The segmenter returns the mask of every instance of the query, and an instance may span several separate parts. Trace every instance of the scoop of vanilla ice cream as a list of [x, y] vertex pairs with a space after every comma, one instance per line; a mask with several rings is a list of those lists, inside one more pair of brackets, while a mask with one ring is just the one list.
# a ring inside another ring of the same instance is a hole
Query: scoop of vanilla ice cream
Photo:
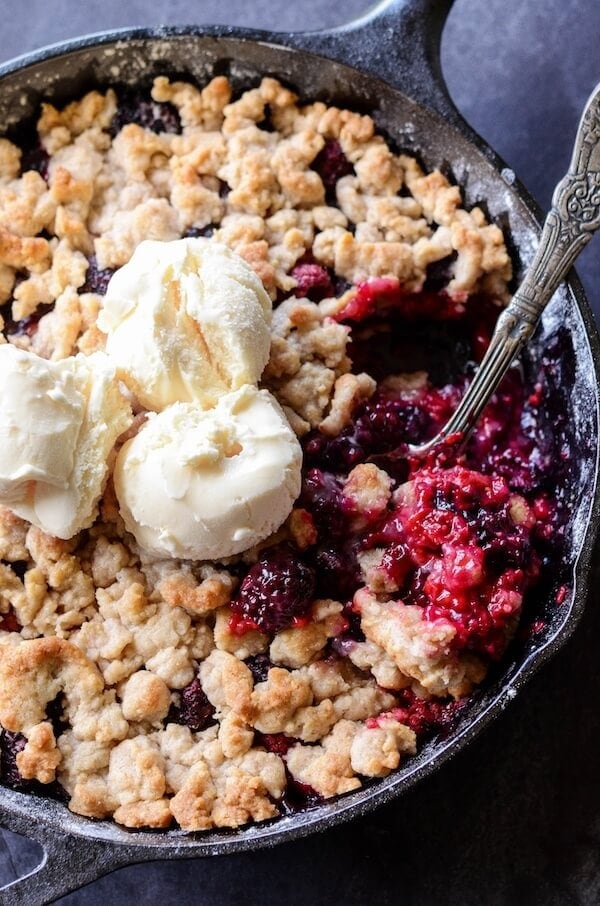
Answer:
[[269, 357], [271, 302], [259, 278], [246, 262], [224, 245], [202, 238], [188, 238], [169, 242], [145, 240], [137, 247], [130, 261], [115, 273], [109, 284], [97, 325], [108, 335], [106, 350], [116, 365], [119, 375], [146, 408], [158, 411], [175, 402], [194, 401], [207, 408], [215, 404], [221, 394], [258, 381]]
[[131, 408], [119, 390], [114, 367], [103, 353], [51, 362], [7, 344], [0, 347], [0, 380], [3, 391], [0, 397], [0, 502], [47, 533], [63, 539], [70, 538], [93, 521], [108, 469], [107, 460], [118, 435], [128, 428], [132, 420]]
[[151, 414], [141, 431], [121, 448], [114, 469], [115, 489], [126, 526], [143, 549], [155, 555], [194, 559], [217, 559], [241, 552], [270, 535], [287, 517], [300, 490], [302, 453], [300, 446], [278, 403], [268, 391], [246, 385], [240, 389], [222, 396], [213, 409], [206, 411], [191, 403], [175, 403], [158, 414]]
[[0, 346], [0, 475], [0, 502], [9, 505], [13, 501], [18, 501], [26, 491], [29, 482], [42, 481], [55, 488], [66, 489], [73, 467], [75, 446], [84, 416], [85, 398], [78, 389], [73, 374], [60, 369], [57, 365], [8, 344]]

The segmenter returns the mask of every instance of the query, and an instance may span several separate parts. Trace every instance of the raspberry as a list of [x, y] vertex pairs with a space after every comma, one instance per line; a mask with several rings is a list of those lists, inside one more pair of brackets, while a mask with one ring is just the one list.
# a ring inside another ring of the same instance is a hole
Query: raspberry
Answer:
[[293, 624], [296, 619], [306, 615], [312, 599], [315, 581], [313, 570], [302, 562], [291, 550], [285, 547], [279, 547], [266, 552], [250, 570], [243, 581], [237, 597], [231, 604], [238, 631], [254, 628], [269, 633], [275, 633]]
[[324, 298], [329, 298], [335, 296], [335, 289], [328, 271], [323, 267], [314, 263], [300, 263], [295, 266], [291, 272], [291, 276], [298, 282], [293, 292], [296, 297], [305, 297], [315, 302], [319, 302]]
[[397, 693], [399, 707], [393, 709], [389, 712], [383, 714], [376, 718], [367, 719], [367, 726], [372, 728], [378, 726], [380, 722], [390, 717], [404, 724], [414, 731], [418, 737], [428, 736], [447, 727], [453, 723], [459, 710], [464, 704], [460, 701], [426, 700], [418, 697], [411, 689], [408, 688]]
[[405, 291], [396, 277], [375, 277], [358, 283], [355, 293], [342, 310], [335, 315], [337, 321], [352, 321], [359, 322], [377, 315], [382, 315], [394, 310], [404, 319], [408, 321], [422, 320], [449, 321], [462, 318], [465, 313], [465, 306], [462, 301], [451, 298], [444, 292], [431, 292], [409, 293]]

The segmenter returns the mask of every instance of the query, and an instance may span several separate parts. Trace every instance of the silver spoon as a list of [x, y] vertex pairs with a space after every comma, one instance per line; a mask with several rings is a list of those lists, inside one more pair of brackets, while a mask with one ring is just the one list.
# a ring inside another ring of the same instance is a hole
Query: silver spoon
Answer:
[[409, 454], [420, 457], [442, 444], [461, 448], [471, 433], [480, 415], [514, 360], [533, 334], [543, 310], [600, 223], [600, 83], [590, 96], [580, 120], [569, 170], [555, 188], [551, 208], [544, 223], [537, 251], [517, 291], [499, 317], [487, 351], [473, 380], [451, 418], [433, 439], [423, 444], [409, 446]]

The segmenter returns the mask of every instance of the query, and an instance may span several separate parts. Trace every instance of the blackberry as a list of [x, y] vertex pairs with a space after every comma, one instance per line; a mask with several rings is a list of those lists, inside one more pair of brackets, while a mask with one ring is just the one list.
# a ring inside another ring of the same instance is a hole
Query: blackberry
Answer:
[[313, 162], [312, 167], [319, 175], [327, 191], [332, 192], [335, 188], [337, 182], [341, 178], [354, 172], [352, 165], [346, 157], [339, 142], [336, 139], [328, 140]]
[[306, 615], [312, 599], [315, 581], [313, 570], [302, 562], [289, 548], [282, 547], [269, 550], [250, 570], [243, 581], [236, 599], [232, 603], [233, 613], [249, 628], [255, 628], [268, 633], [275, 633], [290, 626], [296, 618]]
[[107, 290], [108, 284], [115, 270], [110, 268], [103, 269], [99, 269], [96, 256], [92, 255], [88, 260], [89, 262], [85, 282], [79, 290], [79, 293], [95, 293], [101, 295], [105, 295]]
[[126, 91], [121, 94], [118, 107], [109, 129], [111, 135], [115, 136], [125, 125], [133, 123], [157, 133], [181, 133], [181, 121], [176, 107], [169, 103], [156, 102], [145, 93], [137, 91]]
[[180, 703], [178, 709], [174, 709], [174, 713], [170, 714], [170, 719], [178, 723], [186, 725], [192, 732], [198, 732], [205, 729], [215, 723], [214, 709], [203, 690], [199, 677], [197, 677], [181, 691]]

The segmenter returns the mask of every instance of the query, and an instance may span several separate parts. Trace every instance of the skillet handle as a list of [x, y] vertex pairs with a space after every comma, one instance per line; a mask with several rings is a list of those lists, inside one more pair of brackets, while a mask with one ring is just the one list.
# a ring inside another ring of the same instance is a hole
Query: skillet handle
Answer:
[[379, 77], [419, 103], [435, 110], [447, 121], [464, 128], [464, 121], [450, 98], [441, 69], [440, 44], [444, 25], [454, 0], [381, 0], [378, 4], [369, 10], [362, 16], [346, 24], [332, 29], [313, 32], [295, 32], [281, 37], [282, 41], [295, 47], [333, 58]]
[[8, 823], [4, 814], [2, 818], [2, 825], [10, 824], [11, 830], [33, 839], [42, 846], [42, 857], [40, 863], [28, 874], [0, 889], [0, 903], [4, 906], [44, 906], [73, 891], [121, 867], [156, 857], [151, 852], [146, 855], [141, 851], [134, 856], [126, 847], [122, 850], [99, 840], [75, 837], [24, 817], [13, 815]]

